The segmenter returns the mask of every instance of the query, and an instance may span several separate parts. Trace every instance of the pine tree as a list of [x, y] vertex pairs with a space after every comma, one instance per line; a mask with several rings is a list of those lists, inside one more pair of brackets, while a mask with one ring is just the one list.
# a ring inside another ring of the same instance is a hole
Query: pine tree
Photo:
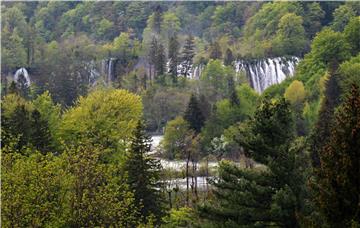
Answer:
[[220, 59], [222, 58], [222, 54], [221, 49], [218, 42], [215, 42], [211, 45], [210, 50], [210, 59]]
[[267, 170], [261, 172], [250, 169], [241, 169], [229, 162], [222, 162], [219, 168], [219, 178], [213, 181], [215, 198], [214, 201], [201, 206], [200, 209], [201, 216], [223, 227], [249, 227], [255, 225], [261, 227], [273, 226], [286, 227], [299, 227], [297, 217], [301, 203], [299, 199], [302, 193], [301, 187], [304, 183], [305, 179], [299, 171], [298, 161], [296, 161], [296, 156], [303, 148], [301, 143], [293, 147], [293, 142], [295, 129], [290, 109], [290, 104], [283, 99], [275, 101], [266, 99], [259, 107], [255, 115], [254, 119], [249, 122], [240, 125], [238, 134], [236, 135], [235, 140], [239, 145], [243, 147], [246, 154], [257, 162], [266, 165]]
[[155, 10], [153, 20], [153, 30], [155, 33], [160, 34], [161, 30], [162, 14], [162, 10], [160, 5], [158, 5]]
[[174, 84], [178, 83], [177, 82], [177, 69], [179, 62], [179, 43], [177, 39], [177, 36], [175, 35], [170, 38], [169, 43], [168, 53], [169, 61], [169, 71], [171, 75]]
[[320, 163], [319, 154], [322, 148], [328, 140], [330, 136], [331, 127], [331, 123], [333, 118], [334, 109], [339, 105], [340, 100], [340, 88], [338, 83], [338, 79], [339, 75], [335, 73], [331, 73], [329, 77], [328, 81], [326, 82], [325, 95], [319, 114], [319, 118], [314, 130], [311, 136], [311, 155], [313, 166], [317, 167]]
[[320, 165], [315, 171], [315, 179], [312, 184], [316, 197], [316, 202], [331, 227], [350, 227], [352, 222], [360, 223], [360, 139], [360, 92], [358, 87], [353, 84], [351, 92], [348, 96], [344, 104], [340, 106], [339, 110], [336, 112], [330, 137], [324, 146], [323, 146], [319, 155], [320, 159]]
[[186, 111], [184, 117], [185, 120], [189, 122], [190, 126], [190, 128], [194, 130], [197, 133], [199, 133], [204, 124], [204, 117], [201, 110], [196, 97], [194, 94], [192, 94]]
[[9, 86], [8, 93], [11, 94], [15, 94], [19, 95], [19, 91], [15, 82], [13, 81], [12, 81]]
[[46, 121], [42, 120], [41, 116], [39, 111], [35, 109], [35, 110], [32, 111], [31, 116], [31, 127], [30, 140], [32, 145], [38, 150], [43, 153], [52, 152], [52, 139], [48, 124]]
[[153, 80], [156, 75], [156, 72], [152, 72], [151, 72], [153, 68], [155, 71], [156, 67], [155, 68], [157, 56], [158, 44], [158, 42], [155, 36], [153, 36], [152, 39], [150, 46], [150, 49], [148, 55], [150, 65], [150, 80]]
[[182, 75], [186, 78], [192, 66], [193, 62], [193, 57], [195, 56], [194, 49], [195, 49], [194, 38], [192, 35], [189, 35], [186, 40], [183, 48], [182, 55]]
[[22, 75], [20, 75], [18, 80], [16, 84], [17, 87], [19, 92], [19, 95], [24, 98], [28, 98], [29, 96], [30, 91], [29, 90], [29, 85], [28, 85], [26, 80], [24, 76]]
[[233, 53], [232, 53], [231, 49], [227, 48], [224, 59], [224, 65], [227, 66], [232, 66], [234, 59]]
[[238, 106], [240, 103], [235, 87], [235, 83], [233, 78], [231, 75], [228, 80], [228, 84], [229, 96], [230, 102], [232, 106]]
[[158, 76], [160, 76], [164, 75], [165, 71], [166, 60], [165, 57], [165, 51], [163, 45], [159, 43], [155, 36], [153, 39], [151, 43], [149, 54], [150, 64], [153, 66], [154, 70], [154, 77], [158, 80], [159, 80]]
[[156, 51], [155, 67], [156, 75], [159, 76], [163, 76], [165, 72], [166, 59], [165, 58], [165, 52], [164, 48], [162, 44], [158, 44]]
[[2, 123], [2, 127], [7, 134], [10, 138], [18, 138], [17, 143], [18, 144], [14, 147], [20, 152], [21, 152], [22, 148], [29, 145], [31, 134], [30, 136], [31, 124], [30, 114], [29, 112], [24, 105], [18, 105], [15, 109], [11, 116], [3, 118]]
[[162, 185], [160, 181], [160, 175], [161, 165], [159, 161], [150, 157], [147, 153], [150, 151], [151, 139], [145, 132], [143, 123], [139, 121], [134, 133], [130, 146], [130, 150], [127, 152], [126, 161], [124, 166], [124, 170], [127, 174], [128, 182], [130, 188], [134, 193], [136, 205], [142, 205], [140, 212], [143, 219], [152, 214], [158, 219], [160, 219], [163, 213], [163, 200], [161, 191]]

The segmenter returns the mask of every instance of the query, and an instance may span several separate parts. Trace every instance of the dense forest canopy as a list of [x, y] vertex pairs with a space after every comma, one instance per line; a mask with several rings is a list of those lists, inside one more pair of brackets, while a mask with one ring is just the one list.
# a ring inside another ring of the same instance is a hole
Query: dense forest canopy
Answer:
[[[2, 189], [1, 218], [3, 227], [291, 227], [360, 227], [360, 2], [310, 2], [282, 1], [278, 2], [168, 1], [159, 2], [87, 1], [58, 1], [20, 2], [2, 1], [1, 6], [1, 107]], [[161, 137], [159, 145], [154, 146], [155, 137]]]

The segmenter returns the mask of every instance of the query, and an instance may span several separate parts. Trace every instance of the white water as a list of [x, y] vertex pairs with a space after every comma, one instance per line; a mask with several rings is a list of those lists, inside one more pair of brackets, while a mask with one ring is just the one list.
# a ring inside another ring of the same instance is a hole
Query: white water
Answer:
[[295, 67], [300, 60], [298, 57], [282, 58], [284, 57], [279, 57], [271, 59], [253, 60], [249, 61], [243, 60], [239, 60], [235, 62], [235, 69], [237, 73], [241, 72], [245, 72], [246, 75], [252, 86], [256, 91], [260, 93], [264, 91], [268, 87], [274, 84], [280, 83], [287, 78], [293, 76], [295, 72]]
[[31, 84], [31, 81], [27, 70], [25, 68], [21, 68], [17, 70], [14, 75], [14, 80], [17, 84], [18, 83], [20, 76], [24, 76], [23, 77], [26, 81], [25, 83], [28, 88]]
[[[234, 62], [234, 69], [236, 73], [243, 72], [245, 73], [251, 85], [256, 91], [260, 93], [264, 91], [269, 86], [280, 83], [287, 78], [293, 76], [295, 72], [295, 67], [300, 60], [298, 57], [291, 57], [287, 58], [283, 57], [274, 58], [251, 60], [238, 60]], [[193, 79], [200, 79], [201, 74], [204, 68], [204, 65], [193, 65], [186, 76], [187, 77]], [[183, 66], [179, 63], [178, 68], [178, 74], [181, 75]], [[169, 67], [169, 61], [167, 65]]]
[[[166, 181], [166, 185], [167, 189], [171, 189], [178, 188], [181, 190], [186, 190], [187, 185], [186, 182], [186, 178], [177, 178], [169, 180]], [[196, 177], [197, 185], [197, 189], [200, 190], [206, 189], [208, 182], [208, 178], [212, 178], [203, 176], [201, 177]], [[189, 188], [191, 189], [192, 180], [190, 176], [189, 179]], [[194, 180], [195, 182], [195, 177]]]

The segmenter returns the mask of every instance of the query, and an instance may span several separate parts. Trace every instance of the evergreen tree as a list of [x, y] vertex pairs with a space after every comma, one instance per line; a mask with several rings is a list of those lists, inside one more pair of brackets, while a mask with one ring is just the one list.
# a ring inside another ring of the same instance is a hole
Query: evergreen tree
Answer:
[[15, 94], [19, 95], [19, 91], [15, 82], [13, 81], [12, 81], [9, 86], [8, 93], [11, 94]]
[[228, 80], [228, 85], [229, 97], [231, 105], [236, 106], [240, 105], [240, 103], [235, 87], [235, 83], [233, 77], [230, 76]]
[[319, 166], [320, 162], [319, 158], [319, 154], [323, 147], [327, 142], [329, 138], [330, 134], [334, 110], [338, 105], [340, 101], [340, 88], [338, 83], [338, 79], [339, 75], [335, 73], [329, 75], [329, 77], [326, 83], [325, 95], [319, 114], [319, 118], [317, 122], [314, 130], [311, 136], [311, 155], [313, 166]]
[[350, 227], [352, 223], [360, 224], [360, 158], [360, 92], [358, 87], [353, 84], [351, 92], [345, 102], [336, 113], [334, 120], [330, 138], [321, 149], [320, 158], [320, 166], [315, 171], [315, 178], [311, 184], [315, 192], [316, 202], [331, 227]]
[[193, 57], [195, 56], [194, 49], [195, 49], [194, 38], [192, 35], [189, 35], [186, 40], [183, 48], [182, 55], [182, 75], [186, 78], [192, 66], [193, 62]]
[[30, 139], [33, 146], [38, 150], [43, 153], [51, 152], [52, 150], [52, 139], [48, 124], [46, 121], [41, 118], [41, 115], [39, 111], [35, 109], [35, 110], [32, 111], [31, 116], [31, 128]]
[[[30, 136], [31, 123], [30, 114], [29, 112], [24, 105], [17, 105], [14, 111], [11, 115], [12, 116], [6, 117], [4, 116], [2, 120], [2, 127], [9, 137], [9, 139], [13, 138], [17, 138], [17, 145], [15, 146], [16, 150], [21, 151], [21, 149], [28, 145], [30, 143], [30, 139], [31, 135]], [[6, 138], [4, 141], [5, 145], [6, 143]]]
[[166, 60], [165, 57], [165, 51], [163, 45], [159, 43], [155, 36], [153, 39], [151, 43], [149, 54], [150, 62], [154, 69], [154, 75], [155, 79], [156, 77], [164, 75], [165, 71]]
[[26, 99], [27, 98], [29, 98], [29, 92], [30, 94], [29, 85], [28, 86], [27, 82], [24, 76], [22, 75], [20, 75], [18, 80], [16, 84], [17, 88], [18, 88], [19, 94], [20, 96]]
[[153, 20], [153, 30], [155, 33], [160, 34], [161, 30], [162, 14], [162, 10], [160, 5], [158, 5], [155, 10]]
[[301, 204], [300, 197], [302, 193], [301, 187], [305, 181], [297, 160], [296, 156], [303, 148], [300, 142], [293, 146], [294, 132], [294, 123], [291, 116], [290, 105], [283, 99], [274, 102], [266, 99], [259, 107], [253, 120], [240, 126], [239, 132], [234, 139], [238, 144], [244, 148], [245, 153], [257, 162], [266, 165], [268, 169], [265, 171], [257, 171], [250, 169], [241, 169], [229, 162], [222, 162], [219, 168], [219, 178], [212, 183], [215, 187], [214, 192], [215, 197], [214, 201], [201, 206], [200, 209], [201, 216], [223, 227], [248, 227], [255, 225], [261, 227], [271, 226], [288, 227], [300, 227], [297, 218]]
[[152, 69], [154, 69], [154, 72], [156, 68], [155, 68], [157, 56], [158, 44], [158, 42], [155, 36], [153, 36], [150, 46], [150, 49], [148, 54], [150, 66], [150, 80], [153, 80], [155, 76], [155, 72], [151, 73]]
[[204, 124], [204, 117], [201, 110], [197, 99], [195, 95], [193, 94], [192, 94], [186, 111], [184, 117], [185, 120], [190, 124], [190, 128], [194, 130], [197, 133], [199, 133]]
[[211, 45], [210, 50], [210, 59], [220, 59], [222, 58], [222, 54], [221, 49], [218, 42], [215, 42]]
[[175, 36], [172, 36], [169, 41], [168, 55], [169, 61], [169, 71], [170, 73], [174, 84], [177, 83], [177, 69], [179, 62], [179, 43], [177, 39], [177, 38], [176, 34]]
[[227, 48], [224, 59], [224, 65], [226, 66], [230, 66], [232, 65], [234, 60], [235, 60], [232, 52], [231, 49]]
[[151, 138], [146, 134], [143, 123], [139, 121], [134, 133], [130, 146], [130, 150], [127, 152], [126, 161], [124, 166], [124, 170], [127, 174], [128, 182], [130, 188], [134, 193], [136, 205], [141, 205], [140, 213], [144, 220], [147, 216], [154, 215], [158, 219], [160, 219], [163, 213], [163, 200], [161, 191], [162, 185], [160, 182], [160, 175], [161, 165], [159, 161], [150, 157], [147, 153], [150, 151], [151, 142]]
[[157, 76], [163, 76], [165, 72], [166, 63], [165, 54], [164, 46], [162, 44], [158, 44], [156, 54], [155, 65], [155, 69]]

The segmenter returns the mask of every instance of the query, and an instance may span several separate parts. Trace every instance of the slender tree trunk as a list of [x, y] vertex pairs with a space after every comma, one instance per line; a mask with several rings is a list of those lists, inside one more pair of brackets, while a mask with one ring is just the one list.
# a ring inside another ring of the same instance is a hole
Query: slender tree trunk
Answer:
[[197, 184], [197, 173], [196, 175], [197, 167], [197, 162], [195, 161], [193, 161], [193, 175], [195, 180], [194, 189], [195, 194], [197, 201], [198, 199]]
[[186, 194], [186, 201], [188, 207], [189, 205], [189, 164], [190, 158], [190, 154], [188, 151], [188, 154], [186, 164], [186, 183], [187, 187]]
[[172, 209], [172, 203], [171, 194], [171, 190], [168, 191], [169, 203], [170, 209]]
[[206, 185], [207, 193], [209, 190], [208, 183], [207, 179], [208, 181], [209, 173], [209, 158], [207, 155], [206, 160]]

